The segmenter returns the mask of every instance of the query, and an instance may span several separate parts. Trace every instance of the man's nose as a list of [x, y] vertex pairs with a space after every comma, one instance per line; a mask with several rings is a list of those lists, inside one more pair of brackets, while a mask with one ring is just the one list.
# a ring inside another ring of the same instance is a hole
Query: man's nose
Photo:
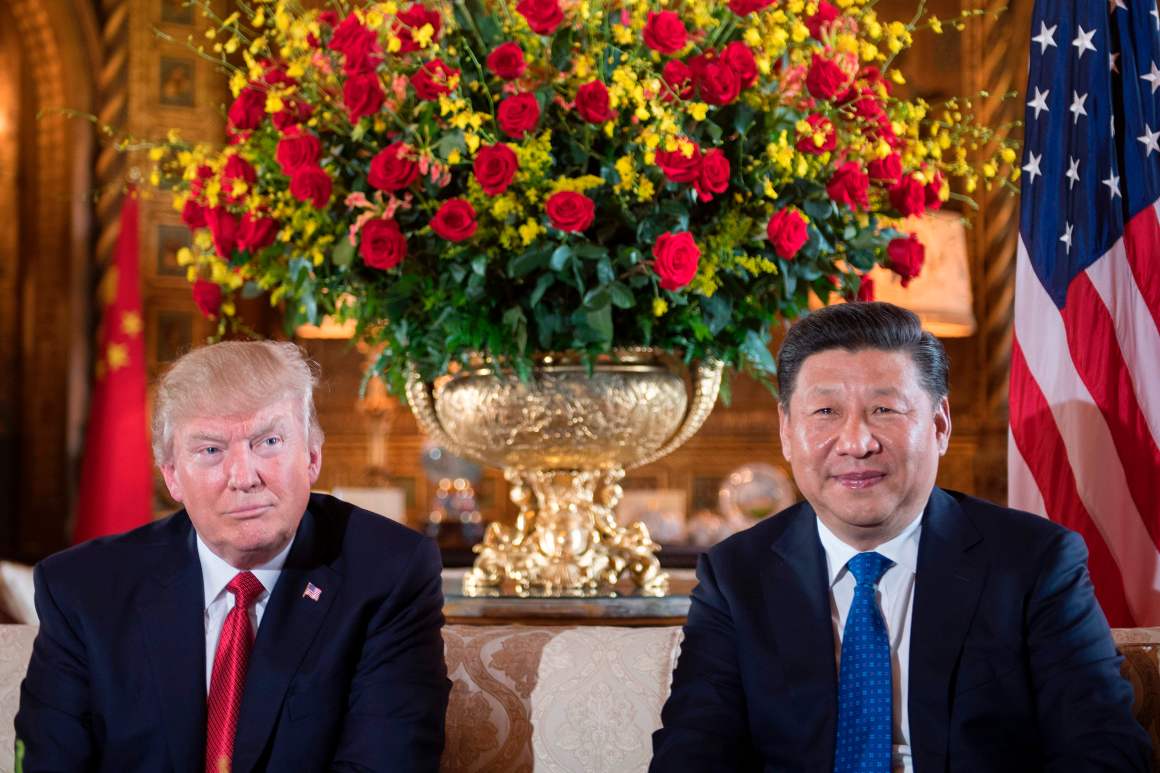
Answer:
[[851, 412], [844, 420], [840, 429], [836, 445], [836, 449], [839, 453], [860, 458], [876, 453], [881, 450], [881, 446], [864, 416], [856, 412]]
[[243, 449], [234, 449], [229, 452], [227, 460], [228, 484], [232, 490], [249, 491], [262, 486], [262, 480], [258, 472], [253, 455], [253, 451], [248, 446]]

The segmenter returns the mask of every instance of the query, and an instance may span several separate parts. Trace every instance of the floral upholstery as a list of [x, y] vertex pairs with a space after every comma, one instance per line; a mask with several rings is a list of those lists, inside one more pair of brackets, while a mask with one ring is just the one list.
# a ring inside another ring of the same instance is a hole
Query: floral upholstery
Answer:
[[[523, 773], [531, 771], [554, 773], [629, 773], [646, 769], [651, 749], [650, 734], [659, 724], [659, 712], [669, 688], [671, 669], [679, 649], [680, 628], [472, 626], [450, 625], [444, 630], [448, 667], [453, 686], [447, 720], [447, 742], [441, 766], [443, 771]], [[1155, 750], [1160, 733], [1160, 628], [1116, 629], [1115, 638], [1125, 656], [1123, 670], [1135, 689], [1135, 714], [1152, 736]], [[0, 773], [12, 772], [13, 719], [36, 628], [28, 625], [0, 625]]]

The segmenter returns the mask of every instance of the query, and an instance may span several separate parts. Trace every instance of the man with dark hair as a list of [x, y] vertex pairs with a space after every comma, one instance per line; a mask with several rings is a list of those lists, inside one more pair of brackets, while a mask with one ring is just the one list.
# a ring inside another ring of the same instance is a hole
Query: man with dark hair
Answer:
[[1086, 550], [1080, 536], [1041, 518], [935, 487], [938, 459], [946, 451], [951, 430], [947, 359], [942, 346], [909, 311], [882, 302], [826, 307], [793, 325], [778, 355], [780, 443], [805, 501], [722, 543], [701, 557], [678, 667], [654, 742], [653, 773], [672, 771], [1012, 771], [1145, 771], [1150, 763], [1149, 739], [1130, 713], [1132, 694], [1086, 571]]

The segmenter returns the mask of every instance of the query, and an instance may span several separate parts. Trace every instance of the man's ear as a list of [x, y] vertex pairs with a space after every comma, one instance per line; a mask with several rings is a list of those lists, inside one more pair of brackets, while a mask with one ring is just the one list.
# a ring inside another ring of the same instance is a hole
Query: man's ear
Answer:
[[177, 503], [183, 503], [183, 498], [182, 489], [175, 473], [175, 465], [171, 462], [161, 465], [159, 467], [170, 495]]
[[948, 449], [952, 426], [948, 397], [942, 397], [935, 407], [934, 416], [934, 421], [940, 456], [945, 454]]
[[778, 404], [779, 428], [779, 434], [781, 450], [783, 457], [787, 462], [791, 461], [790, 443], [789, 414], [789, 409], [780, 400]]
[[322, 448], [320, 444], [319, 445], [310, 447], [308, 452], [309, 456], [308, 461], [308, 469], [311, 486], [315, 484], [320, 474], [322, 459]]

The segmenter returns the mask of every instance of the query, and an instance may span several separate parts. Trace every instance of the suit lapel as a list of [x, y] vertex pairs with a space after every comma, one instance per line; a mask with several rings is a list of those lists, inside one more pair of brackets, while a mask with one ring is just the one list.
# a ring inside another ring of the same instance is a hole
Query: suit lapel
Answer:
[[910, 740], [918, 769], [944, 769], [948, 745], [948, 724], [950, 716], [952, 678], [961, 655], [964, 641], [979, 600], [986, 573], [983, 551], [971, 549], [982, 541], [982, 536], [955, 499], [935, 487], [925, 513], [921, 533], [912, 621], [909, 673], [909, 706]]
[[[283, 704], [288, 687], [308, 648], [318, 633], [324, 619], [341, 586], [342, 576], [325, 562], [337, 555], [337, 546], [330, 546], [319, 532], [322, 526], [311, 511], [307, 510], [300, 525], [293, 545], [263, 615], [250, 659], [234, 746], [233, 773], [248, 773], [254, 768], [267, 744]], [[321, 590], [316, 600], [307, 597], [305, 593], [308, 583]]]
[[174, 539], [155, 548], [156, 562], [151, 584], [141, 593], [138, 609], [145, 634], [147, 658], [160, 699], [163, 721], [174, 770], [194, 772], [204, 769], [205, 728], [206, 718], [204, 595], [200, 563], [197, 558], [194, 532], [183, 510], [174, 517]]
[[772, 546], [774, 558], [763, 567], [762, 585], [769, 614], [766, 618], [769, 636], [775, 641], [779, 660], [787, 678], [800, 685], [809, 685], [810, 693], [793, 710], [802, 719], [802, 727], [819, 732], [818, 736], [808, 735], [812, 743], [824, 739], [832, 748], [836, 710], [836, 671], [834, 638], [825, 554], [817, 533], [814, 510], [803, 502], [796, 510], [778, 517], [790, 519], [785, 529]]

